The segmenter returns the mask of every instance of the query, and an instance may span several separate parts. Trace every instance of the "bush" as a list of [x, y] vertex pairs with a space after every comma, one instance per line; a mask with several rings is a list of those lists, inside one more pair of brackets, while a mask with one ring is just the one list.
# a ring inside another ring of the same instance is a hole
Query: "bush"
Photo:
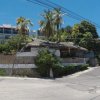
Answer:
[[54, 77], [59, 77], [63, 76], [63, 66], [61, 64], [57, 64], [53, 67], [53, 71]]
[[59, 61], [59, 59], [56, 59], [58, 58], [47, 49], [43, 49], [39, 51], [37, 57], [35, 59], [35, 63], [37, 67], [37, 71], [39, 72], [41, 76], [46, 77], [50, 77], [50, 69], [54, 70], [53, 71], [54, 76], [57, 77], [60, 75], [61, 75], [62, 70], [61, 72], [62, 68], [61, 65]]
[[89, 65], [88, 64], [82, 65], [70, 65], [63, 67], [60, 62], [58, 58], [57, 60], [57, 58], [54, 54], [50, 53], [48, 49], [43, 49], [39, 51], [37, 57], [35, 59], [35, 63], [37, 67], [37, 70], [42, 77], [50, 77], [50, 70], [51, 68], [53, 72], [53, 76], [55, 77], [59, 77], [70, 74], [80, 71], [82, 71], [88, 68]]
[[3, 53], [1, 52], [5, 49], [4, 48], [3, 44], [0, 44], [0, 53]]
[[6, 43], [0, 44], [0, 53], [7, 54], [12, 54], [17, 53], [15, 52], [21, 49], [21, 48], [25, 46], [25, 44], [31, 41], [31, 39], [27, 36], [23, 37], [23, 36], [18, 34], [18, 35], [12, 37], [6, 41], [4, 42]]
[[88, 69], [89, 65], [87, 64], [83, 65], [80, 65], [80, 71], [82, 71]]
[[0, 69], [0, 76], [5, 76], [6, 75], [6, 71], [4, 69]]
[[88, 69], [89, 65], [87, 64], [83, 64], [85, 65], [69, 65], [64, 67], [63, 70], [63, 74], [66, 75], [71, 74], [76, 72], [81, 71]]

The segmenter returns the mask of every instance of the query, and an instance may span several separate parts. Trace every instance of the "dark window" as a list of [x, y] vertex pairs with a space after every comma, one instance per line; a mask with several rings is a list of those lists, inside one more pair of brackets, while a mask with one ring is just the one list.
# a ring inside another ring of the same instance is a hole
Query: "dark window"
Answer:
[[5, 34], [11, 34], [11, 28], [5, 28], [4, 31]]
[[30, 52], [31, 51], [31, 47], [29, 46], [25, 48], [24, 51], [25, 52]]
[[60, 50], [60, 57], [62, 58], [75, 57], [76, 57], [76, 53], [72, 50], [68, 51], [70, 50], [67, 50], [63, 51], [65, 50]]
[[13, 29], [13, 34], [17, 34], [19, 32], [15, 29]]
[[3, 28], [0, 28], [0, 33], [3, 33]]
[[67, 52], [61, 51], [60, 54], [61, 59], [62, 58], [66, 58], [70, 56], [71, 55]]

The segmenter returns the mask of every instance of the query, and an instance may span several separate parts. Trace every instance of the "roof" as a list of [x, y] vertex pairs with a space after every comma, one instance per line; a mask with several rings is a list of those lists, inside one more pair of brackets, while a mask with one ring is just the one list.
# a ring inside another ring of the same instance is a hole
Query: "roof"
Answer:
[[35, 39], [37, 38], [33, 39], [33, 41], [32, 42], [27, 44], [27, 46], [31, 46], [35, 47], [35, 46], [39, 47], [43, 46], [41, 47], [45, 47], [48, 46], [46, 47], [57, 48], [67, 48], [68, 47], [78, 49], [85, 51], [89, 51], [87, 49], [74, 44], [73, 42], [60, 42], [60, 43], [48, 41], [43, 40], [39, 39]]
[[61, 42], [60, 41], [61, 47], [68, 47], [78, 49], [85, 51], [89, 51], [87, 49], [82, 47], [78, 45], [76, 45], [72, 42]]
[[0, 28], [16, 28], [16, 26], [12, 26], [9, 24], [2, 24], [4, 25], [0, 25]]
[[40, 46], [43, 42], [47, 42], [44, 40], [34, 38], [32, 42], [28, 43], [27, 46]]

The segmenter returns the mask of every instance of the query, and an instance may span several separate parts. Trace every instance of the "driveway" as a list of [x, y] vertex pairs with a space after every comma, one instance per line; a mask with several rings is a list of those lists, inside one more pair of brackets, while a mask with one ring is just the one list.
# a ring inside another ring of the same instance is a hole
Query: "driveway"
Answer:
[[35, 79], [30, 78], [6, 77], [0, 77], [0, 100], [100, 100], [100, 67], [95, 67], [97, 68], [90, 68], [89, 70], [81, 72], [68, 76], [62, 78], [54, 79], [56, 80], [45, 79], [41, 79], [33, 78]]

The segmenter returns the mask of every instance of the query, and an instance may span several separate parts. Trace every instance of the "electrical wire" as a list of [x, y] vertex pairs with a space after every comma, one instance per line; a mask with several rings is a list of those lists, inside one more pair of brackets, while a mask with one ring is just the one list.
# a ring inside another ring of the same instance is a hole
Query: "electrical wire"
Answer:
[[97, 27], [100, 28], [100, 25], [99, 25], [96, 23], [81, 16], [67, 9], [66, 8], [52, 2], [48, 0], [40, 0], [42, 1], [38, 0], [26, 0], [29, 2], [40, 5], [40, 6], [45, 7], [49, 9], [58, 7], [62, 9], [60, 10], [65, 13], [67, 13], [67, 15], [65, 15], [79, 21], [85, 20], [88, 21]]

